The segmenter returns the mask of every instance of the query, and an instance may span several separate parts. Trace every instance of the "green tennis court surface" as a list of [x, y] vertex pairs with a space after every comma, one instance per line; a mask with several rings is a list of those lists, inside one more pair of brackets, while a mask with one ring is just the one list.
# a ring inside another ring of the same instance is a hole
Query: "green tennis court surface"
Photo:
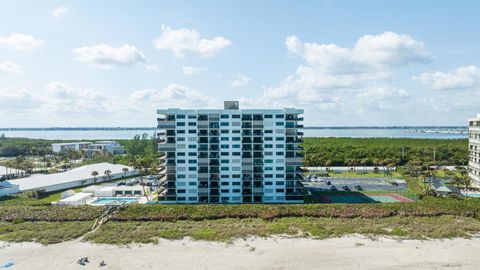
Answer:
[[394, 193], [378, 194], [352, 193], [338, 194], [325, 194], [317, 193], [314, 197], [318, 202], [325, 203], [376, 203], [399, 202], [412, 202], [413, 200], [409, 198]]

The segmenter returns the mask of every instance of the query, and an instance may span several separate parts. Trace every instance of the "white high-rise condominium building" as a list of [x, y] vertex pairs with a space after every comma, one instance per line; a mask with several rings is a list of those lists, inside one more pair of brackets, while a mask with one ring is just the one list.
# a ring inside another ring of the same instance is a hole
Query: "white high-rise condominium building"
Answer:
[[166, 153], [163, 159], [165, 167], [166, 191], [158, 199], [164, 202], [185, 203], [303, 203], [300, 167], [303, 163], [303, 157], [300, 153], [303, 133], [298, 130], [304, 128], [301, 123], [303, 110], [291, 108], [279, 109], [258, 109], [240, 110], [237, 101], [225, 101], [224, 110], [211, 110], [207, 109], [191, 110], [172, 108], [158, 110], [159, 151]]
[[469, 119], [469, 175], [473, 180], [475, 186], [480, 186], [480, 114], [478, 114], [476, 118]]

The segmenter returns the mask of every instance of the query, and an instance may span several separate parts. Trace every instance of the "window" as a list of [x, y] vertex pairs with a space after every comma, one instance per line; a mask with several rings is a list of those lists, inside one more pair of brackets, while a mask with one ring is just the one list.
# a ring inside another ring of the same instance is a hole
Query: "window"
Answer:
[[265, 181], [264, 184], [267, 185], [273, 185], [273, 182], [271, 181]]
[[264, 148], [273, 148], [273, 145], [271, 144], [266, 144], [265, 143]]
[[186, 182], [178, 182], [176, 183], [177, 187], [179, 186], [183, 186], [181, 187], [186, 186]]
[[267, 134], [272, 134], [273, 132], [273, 130], [264, 130], [264, 133]]
[[189, 130], [188, 133], [191, 134], [196, 134], [197, 130]]
[[276, 170], [278, 170], [282, 171], [286, 168], [282, 167], [276, 167]]
[[194, 142], [197, 141], [197, 137], [188, 137], [188, 141], [190, 142]]
[[276, 126], [283, 126], [284, 124], [284, 122], [276, 122]]
[[177, 174], [177, 178], [179, 179], [183, 179], [186, 178], [186, 175], [182, 174]]
[[238, 148], [242, 147], [238, 144], [234, 144], [233, 146], [232, 144], [232, 148]]
[[232, 133], [235, 134], [239, 134], [240, 132], [240, 130], [232, 130]]
[[286, 139], [283, 137], [276, 137], [276, 141], [283, 141]]
[[233, 188], [232, 193], [240, 193], [241, 192], [240, 189], [234, 189]]
[[273, 137], [265, 137], [264, 140], [267, 141], [272, 141], [273, 139]]
[[185, 141], [185, 137], [179, 137], [178, 136], [177, 141]]
[[282, 144], [276, 144], [276, 148], [279, 148], [283, 149], [284, 147], [284, 145]]
[[197, 145], [195, 144], [191, 144], [193, 145], [188, 145], [189, 150], [190, 149], [193, 149], [197, 148]]
[[188, 160], [188, 163], [191, 164], [196, 164], [197, 162], [197, 160]]
[[267, 151], [269, 152], [264, 152], [264, 155], [267, 156], [272, 156], [273, 154], [273, 152]]
[[229, 132], [229, 130], [221, 130], [221, 132], [220, 130], [221, 134], [228, 134]]
[[276, 132], [274, 133], [279, 134], [284, 134], [285, 133], [284, 129], [278, 129], [274, 131]]
[[229, 141], [229, 138], [227, 137], [221, 137], [221, 141]]
[[229, 190], [227, 189], [223, 189], [219, 192], [224, 193], [229, 193]]
[[227, 122], [221, 122], [220, 125], [223, 126], [229, 126], [229, 123]]
[[234, 152], [233, 151], [232, 156], [241, 156], [241, 152]]
[[241, 182], [232, 182], [232, 185], [235, 186], [240, 186], [241, 184]]
[[284, 115], [283, 114], [280, 114], [276, 115], [276, 117], [277, 119], [284, 118]]
[[221, 167], [221, 171], [229, 171], [229, 167]]
[[185, 130], [177, 130], [177, 134], [185, 134]]
[[276, 189], [276, 192], [279, 193], [284, 193], [284, 189]]
[[232, 178], [241, 178], [241, 175], [239, 174], [232, 174]]
[[179, 189], [178, 188], [177, 193], [186, 193], [186, 190], [184, 189]]
[[184, 201], [187, 199], [184, 197], [177, 197], [177, 201]]
[[227, 174], [223, 174], [222, 173], [221, 178], [226, 179], [230, 178], [229, 177], [229, 175]]
[[189, 171], [197, 171], [197, 167], [189, 167]]
[[185, 163], [185, 160], [177, 160], [177, 163]]
[[223, 149], [228, 149], [229, 147], [229, 145], [227, 144], [222, 144], [221, 147]]
[[239, 137], [232, 137], [232, 141], [240, 141], [241, 138]]
[[198, 117], [195, 115], [188, 115], [188, 119], [195, 119]]
[[241, 122], [232, 122], [232, 126], [241, 126]]
[[284, 152], [276, 152], [276, 155], [280, 155], [278, 156], [283, 155], [284, 155]]
[[276, 181], [276, 185], [283, 185], [286, 183], [283, 181]]
[[185, 126], [185, 122], [177, 122], [176, 125], [179, 126]]
[[232, 118], [240, 118], [240, 115], [232, 115]]
[[265, 117], [263, 118], [273, 118], [273, 115], [267, 114], [263, 116]]
[[180, 114], [176, 116], [178, 120], [179, 119], [185, 119], [185, 115], [182, 115]]
[[198, 184], [195, 182], [189, 182], [189, 186], [195, 186]]
[[223, 114], [223, 116], [222, 114], [220, 118], [224, 119], [228, 119], [229, 117], [229, 115]]
[[185, 156], [185, 152], [179, 152], [178, 151], [177, 156]]
[[220, 155], [223, 156], [229, 156], [229, 153], [227, 152], [221, 152]]
[[221, 160], [221, 163], [225, 164], [230, 162], [228, 161], [230, 160]]
[[221, 182], [221, 186], [229, 186], [229, 182]]
[[189, 121], [188, 126], [196, 126], [196, 122], [190, 122]]
[[273, 169], [273, 167], [264, 167], [264, 170], [267, 171], [272, 171]]
[[193, 156], [197, 156], [197, 152], [190, 152], [189, 151], [188, 156], [192, 157]]

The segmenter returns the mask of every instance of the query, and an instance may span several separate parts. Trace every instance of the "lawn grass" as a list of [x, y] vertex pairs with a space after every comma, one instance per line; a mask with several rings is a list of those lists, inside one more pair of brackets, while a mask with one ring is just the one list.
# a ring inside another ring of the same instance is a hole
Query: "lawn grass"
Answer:
[[95, 243], [114, 244], [123, 245], [133, 243], [157, 243], [159, 238], [174, 239], [180, 239], [184, 237], [190, 237], [195, 240], [225, 241], [252, 236], [266, 237], [279, 234], [297, 237], [312, 237], [322, 239], [330, 237], [337, 237], [354, 233], [377, 236], [400, 236], [413, 239], [444, 238], [462, 237], [467, 238], [480, 232], [480, 221], [472, 218], [449, 216], [437, 217], [396, 217], [367, 219], [361, 218], [348, 219], [332, 218], [322, 218], [292, 217], [276, 219], [272, 221], [266, 221], [258, 218], [238, 219], [228, 219], [193, 221], [159, 222], [108, 222], [98, 230], [85, 236], [84, 239]]

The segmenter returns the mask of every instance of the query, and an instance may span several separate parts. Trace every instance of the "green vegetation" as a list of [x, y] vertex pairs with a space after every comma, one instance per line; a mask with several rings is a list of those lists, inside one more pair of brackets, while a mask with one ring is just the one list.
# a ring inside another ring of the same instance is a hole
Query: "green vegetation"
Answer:
[[338, 237], [343, 235], [357, 233], [375, 236], [398, 236], [418, 239], [435, 238], [470, 237], [480, 231], [480, 223], [477, 219], [447, 215], [439, 217], [395, 217], [366, 219], [362, 218], [329, 218], [289, 217], [266, 221], [258, 218], [236, 219], [227, 219], [196, 221], [157, 222], [108, 222], [98, 230], [85, 236], [85, 240], [97, 243], [125, 245], [131, 243], [157, 243], [159, 238], [174, 239], [180, 239], [184, 237], [190, 237], [196, 240], [223, 241], [229, 241], [236, 238], [242, 238], [250, 236], [257, 236], [264, 237], [282, 234], [297, 237], [312, 237], [322, 239], [330, 237]]
[[306, 166], [348, 166], [356, 167], [367, 166], [386, 166], [390, 164], [403, 165], [412, 160], [417, 160], [427, 164], [433, 164], [434, 148], [435, 150], [435, 165], [463, 165], [467, 163], [468, 159], [468, 139], [417, 139], [395, 138], [306, 138], [304, 143], [305, 163]]
[[86, 234], [91, 228], [94, 222], [87, 222], [0, 222], [0, 241], [19, 242], [37, 242], [43, 244], [53, 244], [76, 239]]
[[46, 244], [70, 240], [83, 236], [85, 240], [100, 243], [122, 244], [135, 243], [155, 243], [159, 238], [176, 239], [188, 236], [194, 239], [225, 241], [238, 237], [255, 236], [267, 236], [277, 234], [285, 234], [293, 236], [312, 236], [318, 238], [334, 237], [354, 233], [373, 235], [387, 235], [421, 239], [428, 238], [469, 237], [473, 234], [480, 233], [480, 199], [463, 199], [426, 197], [422, 201], [409, 203], [361, 204], [254, 205], [133, 205], [122, 209], [113, 215], [111, 219], [97, 230], [88, 234], [95, 219], [99, 217], [103, 209], [99, 207], [88, 206], [76, 207], [50, 207], [42, 199], [29, 198], [21, 196], [0, 201], [0, 240], [9, 241], [35, 241]]

